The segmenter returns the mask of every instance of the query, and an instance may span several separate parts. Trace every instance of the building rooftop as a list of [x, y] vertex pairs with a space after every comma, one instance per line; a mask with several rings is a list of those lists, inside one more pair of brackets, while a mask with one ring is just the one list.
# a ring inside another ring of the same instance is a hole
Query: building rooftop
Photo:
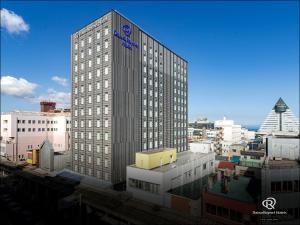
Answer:
[[268, 160], [265, 165], [271, 169], [290, 168], [300, 168], [300, 162], [296, 160]]
[[284, 111], [289, 108], [286, 104], [281, 97], [280, 97], [273, 108], [277, 113], [278, 110], [278, 112], [282, 111], [279, 109], [283, 109]]
[[139, 154], [143, 154], [148, 155], [157, 153], [171, 150], [176, 150], [173, 148], [165, 148], [161, 149], [155, 149], [150, 151], [138, 152], [136, 153]]
[[2, 112], [1, 115], [14, 115], [31, 116], [60, 116], [58, 115], [65, 116], [71, 116], [71, 113], [68, 111], [52, 112], [41, 112], [25, 111], [13, 111], [9, 112]]
[[254, 202], [255, 199], [250, 195], [250, 191], [248, 191], [250, 187], [253, 183], [249, 185], [252, 178], [241, 176], [239, 176], [238, 179], [233, 179], [233, 177], [230, 177], [230, 180], [227, 185], [228, 185], [228, 192], [224, 194], [221, 190], [221, 181], [217, 181], [212, 187], [211, 189], [208, 189], [208, 192], [214, 194], [227, 198], [228, 198], [244, 202], [248, 202], [250, 203]]
[[261, 151], [256, 151], [250, 150], [248, 151], [242, 151], [240, 152], [242, 156], [243, 155], [254, 156], [263, 157], [265, 154], [265, 152]]
[[[162, 167], [157, 167], [153, 169], [150, 170], [153, 171], [160, 172], [164, 173], [169, 171], [175, 168], [183, 165], [186, 164], [191, 161], [196, 160], [200, 158], [204, 157], [210, 154], [214, 154], [213, 152], [207, 153], [197, 153], [189, 151], [187, 151], [183, 152], [177, 153], [177, 159], [175, 162], [161, 166]], [[130, 165], [130, 167], [139, 168], [134, 164], [132, 165]]]
[[221, 161], [218, 166], [219, 169], [227, 169], [234, 170], [235, 168], [235, 164], [231, 162], [223, 161]]

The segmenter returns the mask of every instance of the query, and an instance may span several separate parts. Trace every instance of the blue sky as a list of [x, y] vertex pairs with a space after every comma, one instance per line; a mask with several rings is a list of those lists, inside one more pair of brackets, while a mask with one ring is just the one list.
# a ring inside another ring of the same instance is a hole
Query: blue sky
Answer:
[[[116, 9], [181, 56], [189, 61], [189, 120], [204, 116], [212, 120], [220, 119], [224, 115], [242, 125], [255, 125], [260, 124], [280, 96], [283, 98], [295, 114], [299, 116], [299, 2], [200, 2], [131, 2], [31, 2], [27, 3], [13, 2], [2, 2], [1, 8], [7, 9], [6, 13], [21, 16], [21, 22], [16, 24], [1, 24], [1, 71], [2, 81], [5, 76], [5, 87], [2, 91], [1, 111], [8, 111], [17, 109], [39, 111], [38, 99], [55, 99], [62, 105], [67, 104], [70, 91], [70, 36], [73, 32], [102, 15], [110, 9]], [[6, 27], [11, 25], [21, 26], [18, 31]]]

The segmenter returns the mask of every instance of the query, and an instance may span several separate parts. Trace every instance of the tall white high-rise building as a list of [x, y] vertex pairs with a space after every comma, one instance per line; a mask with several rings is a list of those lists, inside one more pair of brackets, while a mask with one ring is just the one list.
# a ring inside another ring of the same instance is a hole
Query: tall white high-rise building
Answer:
[[299, 133], [299, 118], [297, 118], [282, 99], [283, 98], [279, 98], [279, 99], [260, 127], [259, 132], [265, 133], [280, 132], [294, 132]]

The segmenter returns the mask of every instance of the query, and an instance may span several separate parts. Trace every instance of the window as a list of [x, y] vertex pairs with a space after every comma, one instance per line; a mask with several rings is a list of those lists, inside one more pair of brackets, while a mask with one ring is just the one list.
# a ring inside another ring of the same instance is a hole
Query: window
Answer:
[[104, 150], [105, 154], [108, 154], [108, 146], [104, 146]]
[[104, 74], [107, 75], [108, 75], [108, 67], [105, 67], [104, 70]]
[[104, 166], [107, 167], [108, 167], [108, 160], [106, 158], [104, 161]]
[[96, 137], [97, 140], [100, 140], [100, 134], [101, 133], [97, 132]]
[[108, 133], [105, 133], [104, 138], [105, 141], [109, 140], [108, 139]]
[[81, 40], [81, 47], [84, 47], [84, 40]]
[[105, 126], [107, 129], [108, 125], [108, 119], [105, 119], [104, 127]]
[[108, 59], [108, 53], [105, 53], [104, 61], [105, 60], [107, 63]]
[[108, 101], [108, 93], [105, 93], [104, 98], [105, 101]]
[[104, 44], [105, 48], [108, 48], [108, 40], [105, 40]]
[[88, 50], [88, 55], [91, 55], [92, 53], [92, 49], [90, 47]]
[[100, 77], [100, 69], [97, 69], [97, 74], [96, 72], [97, 77]]
[[105, 106], [104, 110], [104, 114], [108, 114], [108, 106]]
[[97, 44], [97, 49], [96, 49], [98, 53], [100, 50], [100, 44]]
[[108, 27], [105, 27], [104, 34], [107, 35], [108, 35]]
[[100, 62], [100, 57], [98, 55], [97, 59], [97, 63], [99, 66]]
[[92, 37], [90, 35], [88, 38], [88, 43], [91, 43], [92, 41]]
[[98, 127], [100, 127], [100, 120], [97, 120], [96, 125]]
[[88, 66], [91, 67], [92, 67], [92, 61], [90, 59], [88, 62]]
[[104, 88], [108, 88], [108, 80], [105, 80], [104, 83]]
[[98, 165], [100, 165], [100, 158], [97, 158], [96, 163]]

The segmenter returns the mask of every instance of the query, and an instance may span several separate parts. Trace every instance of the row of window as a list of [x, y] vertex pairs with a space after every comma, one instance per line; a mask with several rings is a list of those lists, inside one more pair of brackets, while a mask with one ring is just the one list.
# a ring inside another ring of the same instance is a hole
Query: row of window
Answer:
[[[38, 131], [36, 132], [52, 131], [58, 131], [58, 128], [46, 128], [48, 129], [44, 128], [27, 128], [27, 132], [34, 132]], [[26, 128], [19, 128], [18, 127], [17, 132], [26, 132]], [[70, 131], [70, 129], [68, 128], [66, 128], [66, 131]]]
[[[104, 114], [107, 115], [108, 115], [108, 106], [104, 106]], [[100, 115], [100, 111], [101, 107], [96, 107], [96, 115]], [[91, 116], [93, 115], [92, 110], [92, 108], [88, 108], [88, 115]], [[75, 127], [79, 126], [77, 124], [77, 120], [75, 120], [74, 123], [74, 127]], [[84, 123], [85, 122], [81, 121], [81, 126], [79, 127], [84, 127]], [[75, 115], [76, 117], [76, 114]]]
[[[146, 142], [143, 143], [143, 149], [145, 150], [154, 148], [155, 149], [159, 147], [160, 146], [160, 148], [163, 144], [163, 141], [161, 140], [158, 142], [157, 140], [153, 141], [149, 141], [148, 143]], [[186, 141], [184, 137], [181, 141], [181, 145], [182, 143], [185, 151], [186, 147], [186, 145], [185, 147]], [[175, 146], [177, 144], [177, 140], [175, 138], [174, 142]], [[178, 145], [180, 141], [178, 139]], [[159, 146], [158, 145], [159, 142]]]
[[271, 182], [271, 193], [282, 192], [300, 192], [300, 184], [299, 180], [296, 180], [292, 181], [283, 181]]
[[[96, 52], [100, 52], [101, 50], [101, 44], [99, 43], [97, 43], [96, 48]], [[104, 47], [106, 50], [109, 46], [109, 44], [108, 40], [105, 40], [104, 43]], [[80, 54], [80, 58], [83, 59], [84, 59], [85, 55], [83, 50], [81, 50]], [[92, 54], [92, 49], [90, 46], [88, 49], [88, 55], [91, 56]], [[75, 53], [74, 56], [74, 61], [78, 61], [78, 53]], [[108, 57], [108, 52], [106, 52], [105, 55], [105, 57], [109, 58]], [[101, 57], [99, 56], [98, 56], [99, 58]]]
[[[96, 159], [96, 165], [100, 165], [101, 164], [101, 160], [98, 156]], [[92, 162], [92, 158], [93, 157], [89, 156], [87, 158], [87, 163], [91, 164]], [[107, 169], [108, 165], [108, 159], [104, 159], [104, 167], [106, 167]], [[84, 155], [82, 155], [84, 154], [80, 155], [80, 162], [84, 162]], [[75, 153], [74, 156], [74, 160], [77, 161], [78, 159], [78, 154]]]
[[[103, 83], [104, 83], [104, 88], [108, 88], [109, 87], [109, 83], [108, 79], [105, 79]], [[90, 92], [92, 91], [92, 87], [93, 87], [92, 83], [89, 83], [87, 86], [88, 87], [88, 91]], [[80, 88], [80, 92], [83, 93], [84, 93], [85, 89], [85, 86], [83, 85], [81, 85]], [[100, 89], [101, 85], [100, 82], [96, 82], [96, 89]], [[75, 94], [78, 94], [78, 88], [79, 87], [75, 86], [74, 91]], [[108, 69], [106, 66], [107, 70], [105, 69], [106, 72], [104, 73], [108, 74]], [[82, 77], [81, 75], [82, 79], [84, 79], [83, 74]], [[75, 81], [77, 78], [77, 76], [75, 76]], [[92, 72], [88, 73], [91, 74], [91, 73]]]
[[[234, 221], [241, 222], [243, 221], [243, 214], [240, 212], [227, 208], [219, 206], [214, 205], [212, 204], [206, 203], [206, 211], [207, 213], [221, 217], [223, 217]], [[251, 217], [251, 221], [254, 222], [256, 221], [256, 217], [252, 216]]]
[[[186, 73], [186, 68], [182, 66], [180, 66], [180, 63], [173, 62], [175, 63], [173, 63], [175, 70], [177, 66], [177, 69], [180, 71]], [[145, 52], [147, 51], [147, 45], [144, 41], [143, 45], [144, 55], [145, 58], [146, 54]], [[153, 49], [151, 45], [149, 48], [149, 53], [150, 59], [152, 54], [153, 54]], [[156, 48], [154, 51], [154, 55], [156, 59], [158, 56], [158, 52]], [[162, 57], [162, 52], [159, 53], [160, 57]], [[144, 57], [144, 60], [146, 63], [147, 59], [146, 61]]]
[[[92, 132], [87, 132], [87, 137], [88, 139], [92, 139]], [[97, 138], [95, 139], [100, 140], [100, 138], [101, 134], [98, 132], [96, 132], [96, 136]], [[85, 139], [84, 136], [84, 132], [80, 132], [80, 137], [81, 139]], [[104, 134], [105, 140], [108, 140], [108, 133], [106, 133]], [[74, 138], [78, 138], [78, 133], [76, 132], [74, 132]]]
[[[109, 96], [107, 91], [105, 94], [104, 92], [104, 101], [108, 102], [109, 100]], [[88, 103], [90, 104], [94, 103], [94, 102], [91, 95], [89, 96], [88, 97]], [[97, 96], [96, 94], [96, 102], [98, 102], [98, 104], [101, 100], [101, 97], [99, 93]], [[85, 101], [86, 100], [82, 97], [81, 96], [80, 103], [82, 105], [84, 105]], [[74, 100], [74, 104], [77, 105], [78, 105], [78, 98], [75, 98]], [[84, 109], [81, 110], [82, 114], [83, 116], [84, 114]], [[75, 114], [76, 116], [76, 112], [75, 110]]]
[[[28, 120], [27, 121], [28, 124], [35, 124], [36, 122], [37, 121], [37, 124], [46, 124], [44, 123], [51, 124], [58, 124], [58, 121], [54, 120]], [[25, 124], [26, 122], [26, 120], [17, 120], [17, 123], [19, 124], [23, 123], [21, 124]], [[67, 120], [66, 119], [66, 123], [69, 124], [71, 123], [71, 121]]]
[[148, 182], [131, 178], [129, 178], [129, 185], [130, 187], [140, 189], [144, 191], [156, 194], [159, 194], [160, 185], [158, 184]]
[[[108, 27], [105, 27], [104, 30], [104, 35], [108, 35], [109, 34], [109, 30]], [[81, 40], [80, 42], [80, 46], [83, 48], [85, 45], [85, 40]], [[96, 38], [96, 39], [100, 39], [100, 35], [101, 35], [100, 31], [97, 31]], [[88, 39], [88, 43], [91, 44], [93, 39], [92, 36], [89, 36]], [[76, 51], [77, 49], [78, 51], [78, 43], [75, 43], [74, 47]]]
[[[110, 146], [106, 145], [104, 147], [104, 152], [105, 154], [109, 154], [109, 147]], [[99, 153], [101, 152], [101, 145], [97, 144], [96, 147], [96, 152]], [[87, 144], [87, 149], [90, 153], [92, 150], [92, 144]], [[83, 142], [82, 144], [81, 142], [79, 146], [81, 151], [84, 151], [85, 150]], [[78, 144], [76, 141], [74, 144], [74, 149], [77, 150], [78, 150]]]
[[[99, 170], [95, 170], [96, 172], [96, 174], [95, 174], [98, 179], [110, 180], [109, 179], [109, 174], [107, 172], [103, 172]], [[77, 172], [82, 173], [80, 174], [85, 174], [85, 168], [82, 166], [80, 166], [80, 172], [78, 169], [78, 165], [75, 164], [74, 167], [74, 171]], [[87, 171], [87, 175], [91, 176], [93, 175], [92, 172], [93, 170], [90, 168], [88, 168]]]

